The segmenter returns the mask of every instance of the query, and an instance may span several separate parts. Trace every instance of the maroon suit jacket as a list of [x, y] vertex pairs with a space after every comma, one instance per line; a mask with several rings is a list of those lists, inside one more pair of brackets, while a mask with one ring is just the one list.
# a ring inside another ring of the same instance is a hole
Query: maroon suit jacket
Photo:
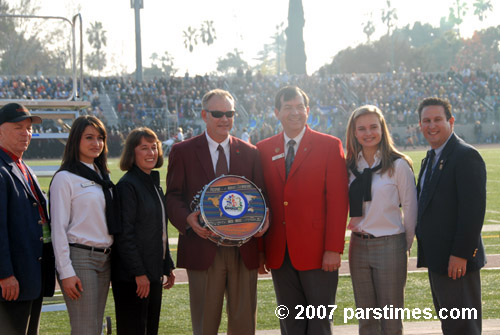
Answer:
[[265, 237], [266, 265], [272, 269], [280, 268], [284, 259], [286, 246], [292, 263], [296, 270], [302, 271], [322, 268], [323, 253], [327, 250], [343, 253], [348, 206], [348, 178], [341, 141], [337, 138], [311, 130], [307, 127], [299, 146], [287, 179], [285, 173], [284, 140], [283, 132], [258, 143], [265, 179], [265, 184], [270, 204], [270, 227]]
[[[191, 228], [186, 232], [187, 225], [186, 218], [191, 212], [189, 206], [195, 195], [206, 185], [216, 178], [205, 133], [174, 145], [169, 156], [166, 197], [167, 211], [170, 221], [179, 231], [179, 238], [177, 258], [177, 267], [193, 270], [207, 270], [213, 262], [218, 247], [215, 243], [207, 239], [201, 239]], [[259, 154], [256, 147], [230, 135], [230, 153], [229, 174], [243, 176], [252, 181], [261, 189], [264, 184]], [[258, 246], [256, 237], [240, 247], [240, 254], [247, 268], [252, 269], [258, 268], [259, 264], [258, 257]]]

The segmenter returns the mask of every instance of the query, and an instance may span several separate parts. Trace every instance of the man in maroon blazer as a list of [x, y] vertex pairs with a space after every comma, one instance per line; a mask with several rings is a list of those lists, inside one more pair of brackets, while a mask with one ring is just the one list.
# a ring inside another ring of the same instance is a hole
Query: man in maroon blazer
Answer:
[[[259, 154], [256, 147], [230, 135], [234, 117], [234, 100], [228, 91], [217, 89], [209, 92], [203, 97], [201, 114], [206, 126], [206, 132], [198, 136], [174, 145], [169, 156], [166, 199], [168, 216], [173, 225], [179, 230], [179, 239], [177, 261], [178, 267], [187, 269], [189, 283], [191, 315], [194, 334], [217, 334], [220, 322], [224, 297], [226, 293], [228, 320], [228, 334], [255, 334], [257, 298], [256, 290], [259, 261], [258, 240], [254, 238], [240, 247], [230, 247], [218, 246], [207, 238], [211, 232], [205, 227], [201, 227], [198, 222], [199, 212], [191, 212], [189, 205], [197, 193], [220, 174], [229, 174], [243, 176], [252, 181], [260, 188], [264, 184]], [[267, 221], [262, 230], [255, 237], [260, 237], [268, 227]]]
[[[309, 112], [309, 98], [300, 88], [293, 86], [286, 86], [278, 92], [275, 99], [275, 114], [283, 126], [283, 132], [258, 143], [265, 179], [267, 194], [270, 202], [271, 224], [268, 233], [265, 237], [265, 250], [266, 266], [271, 269], [278, 305], [285, 305], [291, 312], [290, 316], [280, 320], [281, 334], [331, 334], [332, 323], [328, 316], [330, 311], [329, 305], [334, 305], [338, 278], [338, 269], [341, 264], [340, 256], [343, 251], [348, 205], [348, 178], [341, 141], [337, 138], [311, 130], [306, 124]], [[321, 305], [327, 309], [326, 317], [296, 319], [298, 305], [306, 307], [314, 306], [316, 312]]]

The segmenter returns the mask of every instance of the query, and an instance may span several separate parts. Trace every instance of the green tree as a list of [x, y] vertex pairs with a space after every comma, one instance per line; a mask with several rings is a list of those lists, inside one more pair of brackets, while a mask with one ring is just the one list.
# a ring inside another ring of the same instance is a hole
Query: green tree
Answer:
[[474, 14], [478, 17], [481, 22], [486, 18], [486, 13], [489, 11], [493, 11], [493, 5], [492, 5], [490, 0], [476, 0], [474, 4], [473, 5], [475, 9], [474, 10]]
[[96, 21], [93, 23], [91, 23], [91, 27], [86, 30], [88, 41], [90, 45], [94, 50], [93, 52], [85, 57], [86, 64], [89, 69], [98, 71], [98, 75], [100, 76], [100, 72], [105, 68], [107, 62], [106, 59], [106, 53], [102, 50], [107, 44], [107, 40], [106, 33], [101, 22]]
[[[2, 74], [9, 75], [36, 75], [40, 73], [47, 75], [53, 75], [60, 74], [61, 69], [65, 67], [61, 63], [63, 60], [61, 56], [65, 44], [61, 42], [63, 38], [57, 23], [49, 28], [45, 29], [47, 21], [42, 19], [35, 19], [13, 18], [5, 17], [0, 19], [0, 70]], [[0, 0], [0, 12], [7, 14], [36, 15], [39, 9], [36, 5], [36, 2], [31, 0], [21, 0], [12, 8], [6, 0]], [[52, 20], [51, 23], [57, 22]]]
[[286, 52], [285, 56], [286, 62], [286, 67], [289, 73], [294, 74], [306, 74], [306, 62], [307, 58], [305, 50], [305, 45], [303, 35], [303, 30], [305, 22], [302, 0], [289, 0], [288, 22], [288, 26], [285, 31], [287, 39], [286, 40]]
[[285, 33], [283, 29], [284, 23], [282, 22], [276, 26], [276, 32], [272, 37], [271, 35], [272, 42], [264, 44], [262, 49], [258, 52], [256, 60], [259, 62], [255, 69], [266, 75], [277, 74], [281, 73], [281, 64], [285, 64], [286, 61], [285, 56], [286, 42], [286, 38]]
[[241, 57], [242, 52], [235, 48], [233, 52], [228, 52], [225, 58], [219, 58], [217, 62], [217, 71], [227, 74], [236, 72], [240, 68], [248, 68], [248, 63], [244, 60]]

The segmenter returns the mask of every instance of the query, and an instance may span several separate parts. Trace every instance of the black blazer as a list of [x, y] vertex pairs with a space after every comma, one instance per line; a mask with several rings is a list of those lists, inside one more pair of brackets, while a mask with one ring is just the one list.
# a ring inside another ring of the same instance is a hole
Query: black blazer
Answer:
[[[163, 275], [169, 275], [174, 266], [169, 249], [168, 240], [165, 259], [163, 259], [162, 222], [162, 207], [155, 187], [157, 188], [165, 206], [163, 193], [159, 185], [159, 171], [153, 171], [148, 175], [134, 165], [120, 180], [117, 185], [117, 189], [121, 202], [123, 230], [122, 234], [116, 234], [112, 250], [112, 281], [135, 281], [135, 276], [146, 275], [151, 282], [159, 282]], [[165, 219], [167, 220], [165, 211]]]
[[[477, 270], [484, 266], [486, 261], [481, 232], [484, 219], [486, 203], [486, 169], [484, 161], [477, 150], [465, 142], [453, 133], [441, 154], [431, 177], [429, 195], [424, 204], [419, 203], [419, 212], [417, 221], [416, 234], [418, 241], [418, 254], [417, 267], [426, 267], [430, 270], [437, 273], [446, 274], [450, 255], [467, 259], [467, 272]], [[417, 191], [420, 198], [420, 182], [423, 171], [421, 168], [417, 185]], [[423, 160], [422, 167], [428, 163]]]
[[[19, 282], [20, 292], [18, 301], [26, 301], [33, 300], [39, 297], [41, 293], [45, 296], [53, 296], [55, 284], [55, 271], [53, 250], [51, 242], [44, 244], [41, 239], [43, 235], [37, 200], [25, 178], [12, 159], [0, 148], [0, 278], [6, 278], [14, 275]], [[33, 171], [28, 167], [34, 183], [34, 187], [46, 218], [49, 218], [47, 211], [47, 202]], [[5, 301], [1, 296], [1, 287], [0, 290], [0, 301]]]

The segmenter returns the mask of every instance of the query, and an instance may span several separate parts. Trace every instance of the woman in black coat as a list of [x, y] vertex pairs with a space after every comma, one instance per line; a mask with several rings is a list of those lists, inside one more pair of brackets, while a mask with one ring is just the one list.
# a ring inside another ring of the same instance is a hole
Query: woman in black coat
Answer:
[[112, 256], [112, 284], [115, 306], [118, 334], [158, 334], [158, 330], [162, 296], [162, 287], [168, 289], [174, 285], [175, 277], [173, 273], [174, 266], [169, 249], [167, 231], [167, 218], [164, 201], [164, 195], [159, 183], [159, 172], [152, 169], [163, 166], [163, 158], [161, 143], [154, 132], [150, 128], [142, 127], [132, 131], [127, 138], [120, 162], [120, 168], [127, 172], [119, 181], [117, 188], [120, 197], [122, 212], [123, 233], [116, 235]]

